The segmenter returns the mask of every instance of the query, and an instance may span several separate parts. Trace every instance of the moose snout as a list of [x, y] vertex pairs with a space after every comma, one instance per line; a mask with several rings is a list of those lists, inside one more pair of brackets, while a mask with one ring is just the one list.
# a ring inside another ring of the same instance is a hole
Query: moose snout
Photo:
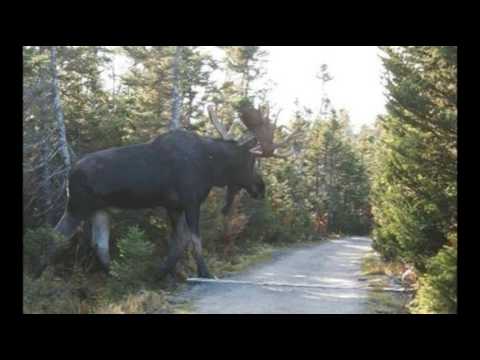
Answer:
[[253, 199], [262, 200], [265, 198], [265, 193], [262, 191], [256, 190], [254, 190], [250, 192], [250, 194]]

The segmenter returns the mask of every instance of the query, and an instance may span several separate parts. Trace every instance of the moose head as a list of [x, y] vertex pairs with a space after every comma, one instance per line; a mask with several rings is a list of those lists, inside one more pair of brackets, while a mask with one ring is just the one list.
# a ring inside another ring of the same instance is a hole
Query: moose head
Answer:
[[230, 128], [226, 129], [218, 117], [212, 105], [208, 107], [209, 118], [221, 137], [225, 140], [235, 141], [242, 150], [243, 162], [246, 166], [241, 167], [244, 172], [241, 176], [247, 179], [242, 185], [238, 186], [229, 185], [227, 192], [227, 196], [226, 205], [222, 211], [226, 213], [229, 209], [236, 193], [242, 188], [246, 190], [252, 198], [263, 198], [265, 193], [265, 185], [262, 177], [255, 168], [255, 163], [257, 158], [279, 158], [286, 159], [291, 155], [292, 151], [280, 153], [279, 150], [284, 149], [298, 136], [302, 133], [301, 128], [287, 136], [285, 140], [276, 144], [274, 141], [275, 132], [280, 130], [283, 126], [277, 127], [276, 125], [280, 112], [277, 113], [273, 122], [270, 118], [270, 110], [268, 105], [257, 109], [248, 101], [244, 101], [239, 104], [238, 109], [240, 120], [247, 129], [247, 134], [240, 139], [235, 140], [232, 135], [232, 131], [234, 122], [232, 122]]

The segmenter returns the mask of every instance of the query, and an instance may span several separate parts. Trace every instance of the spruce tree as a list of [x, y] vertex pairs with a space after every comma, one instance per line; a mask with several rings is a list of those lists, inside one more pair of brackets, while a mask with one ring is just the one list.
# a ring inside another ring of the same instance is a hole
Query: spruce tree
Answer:
[[[386, 70], [386, 86], [388, 93], [387, 114], [378, 123], [381, 134], [378, 146], [374, 175], [373, 211], [376, 223], [374, 245], [386, 258], [397, 258], [414, 264], [420, 272], [428, 271], [433, 259], [446, 246], [448, 254], [456, 253], [456, 240], [457, 219], [457, 153], [456, 149], [457, 109], [457, 80], [456, 47], [446, 46], [410, 46], [406, 47], [385, 47], [383, 60]], [[438, 273], [441, 262], [437, 262], [436, 272]], [[446, 277], [456, 281], [456, 275]], [[452, 271], [451, 265], [444, 271]]]

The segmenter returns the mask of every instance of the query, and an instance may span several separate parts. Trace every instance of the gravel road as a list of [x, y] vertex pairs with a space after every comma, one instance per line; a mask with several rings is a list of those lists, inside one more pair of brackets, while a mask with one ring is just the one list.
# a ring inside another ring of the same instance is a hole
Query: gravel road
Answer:
[[[276, 252], [272, 260], [255, 266], [244, 272], [231, 276], [228, 280], [290, 284], [292, 286], [266, 286], [247, 284], [201, 283], [189, 284], [185, 290], [180, 293], [178, 299], [188, 299], [190, 312], [202, 314], [358, 314], [381, 313], [403, 313], [402, 306], [406, 300], [403, 294], [384, 292], [373, 292], [365, 288], [369, 281], [361, 275], [362, 258], [371, 250], [371, 239], [364, 237], [347, 237], [335, 240], [327, 240], [315, 245], [309, 245]], [[311, 287], [298, 287], [305, 284], [313, 285]]]

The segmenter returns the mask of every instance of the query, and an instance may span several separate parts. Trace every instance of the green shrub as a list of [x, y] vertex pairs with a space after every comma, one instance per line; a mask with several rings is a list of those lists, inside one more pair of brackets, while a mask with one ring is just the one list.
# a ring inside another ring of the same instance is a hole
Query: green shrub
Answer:
[[426, 273], [420, 278], [418, 291], [416, 297], [410, 306], [412, 312], [417, 313], [456, 313], [457, 309], [457, 248], [449, 246], [444, 246], [438, 253], [428, 261]]
[[373, 249], [379, 253], [384, 261], [392, 261], [398, 259], [399, 255], [399, 246], [394, 235], [387, 230], [389, 228], [375, 227], [372, 233], [373, 241], [372, 245]]
[[34, 272], [45, 262], [48, 248], [54, 244], [59, 245], [62, 241], [61, 236], [48, 226], [31, 229], [27, 229], [24, 235], [23, 241], [24, 271], [29, 272]]
[[148, 274], [153, 264], [152, 257], [154, 249], [154, 245], [146, 239], [144, 231], [140, 230], [136, 225], [128, 228], [126, 235], [117, 242], [117, 246], [119, 251], [119, 257], [111, 263], [111, 275], [125, 285], [135, 285], [138, 281], [144, 280], [148, 278]]

